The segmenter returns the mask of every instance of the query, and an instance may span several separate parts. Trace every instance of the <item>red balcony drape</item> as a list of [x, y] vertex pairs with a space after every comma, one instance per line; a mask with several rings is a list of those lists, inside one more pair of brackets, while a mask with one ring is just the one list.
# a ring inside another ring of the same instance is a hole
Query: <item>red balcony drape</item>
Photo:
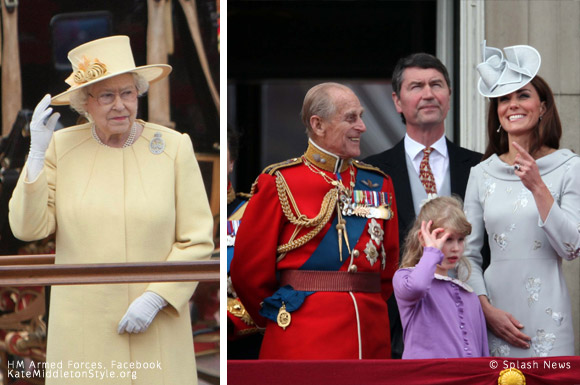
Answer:
[[227, 385], [255, 385], [264, 384], [287, 385], [321, 385], [325, 384], [340, 385], [360, 384], [365, 385], [385, 384], [404, 385], [496, 385], [501, 371], [513, 367], [520, 370], [525, 377], [526, 385], [580, 385], [580, 356], [516, 359], [496, 357], [457, 359], [401, 360], [377, 360], [307, 361], [256, 360], [248, 361], [235, 361], [231, 360], [227, 362]]

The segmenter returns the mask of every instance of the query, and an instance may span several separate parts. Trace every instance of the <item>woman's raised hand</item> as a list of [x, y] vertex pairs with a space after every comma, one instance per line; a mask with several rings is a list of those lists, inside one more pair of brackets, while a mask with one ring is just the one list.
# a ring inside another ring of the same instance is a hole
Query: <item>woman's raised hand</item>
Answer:
[[30, 125], [30, 135], [31, 141], [27, 164], [27, 173], [26, 177], [27, 181], [34, 181], [38, 177], [44, 166], [44, 158], [58, 120], [60, 115], [57, 111], [55, 114], [50, 106], [51, 98], [50, 94], [46, 94], [36, 107], [33, 113]]
[[46, 94], [36, 107], [33, 113], [30, 125], [31, 144], [30, 149], [31, 154], [44, 156], [51, 139], [58, 120], [60, 116], [59, 112], [52, 113], [53, 110], [50, 106], [51, 98], [50, 94]]
[[512, 142], [513, 146], [518, 152], [514, 160], [514, 173], [519, 177], [526, 188], [532, 192], [539, 186], [545, 185], [541, 178], [538, 167], [534, 158], [522, 147], [517, 142]]
[[526, 188], [532, 192], [542, 221], [546, 221], [549, 212], [554, 202], [554, 199], [550, 191], [541, 178], [538, 167], [535, 160], [525, 149], [515, 142], [512, 142], [513, 146], [518, 152], [514, 161], [514, 173], [519, 177]]

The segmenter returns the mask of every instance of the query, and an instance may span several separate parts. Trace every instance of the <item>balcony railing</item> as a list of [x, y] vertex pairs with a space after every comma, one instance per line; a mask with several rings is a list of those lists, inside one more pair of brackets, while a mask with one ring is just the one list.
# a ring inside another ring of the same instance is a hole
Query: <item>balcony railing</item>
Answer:
[[88, 284], [133, 283], [146, 282], [219, 281], [219, 260], [215, 260], [187, 262], [157, 262], [91, 264], [54, 264], [54, 255], [17, 255], [13, 256], [0, 256], [0, 286], [38, 286]]

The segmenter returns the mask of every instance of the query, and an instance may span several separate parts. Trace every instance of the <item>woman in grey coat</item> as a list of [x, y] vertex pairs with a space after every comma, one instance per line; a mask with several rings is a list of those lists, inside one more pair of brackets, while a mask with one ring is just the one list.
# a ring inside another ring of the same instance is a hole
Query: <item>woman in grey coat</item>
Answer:
[[[566, 149], [558, 149], [562, 130], [552, 91], [547, 83], [537, 74], [541, 60], [538, 51], [529, 46], [514, 46], [504, 48], [506, 59], [498, 48], [484, 47], [484, 62], [477, 67], [481, 77], [478, 88], [482, 95], [490, 98], [487, 129], [489, 142], [482, 162], [471, 170], [465, 197], [465, 213], [473, 228], [472, 235], [467, 239], [466, 253], [472, 264], [473, 270], [469, 283], [479, 296], [487, 323], [491, 356], [521, 357], [574, 355], [574, 340], [570, 299], [562, 271], [562, 259], [571, 260], [580, 255], [580, 157]], [[484, 229], [487, 231], [491, 255], [489, 267], [483, 272], [480, 250], [483, 243]]]

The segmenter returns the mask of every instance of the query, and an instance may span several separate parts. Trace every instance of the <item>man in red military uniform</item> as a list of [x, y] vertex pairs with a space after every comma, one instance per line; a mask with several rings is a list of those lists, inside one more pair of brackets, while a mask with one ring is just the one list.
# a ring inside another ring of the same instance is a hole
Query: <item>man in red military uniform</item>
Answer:
[[252, 195], [237, 234], [234, 255], [230, 270], [233, 285], [239, 297], [258, 326], [266, 328], [260, 355], [264, 359], [371, 359], [390, 358], [390, 333], [386, 301], [392, 293], [392, 277], [397, 266], [399, 252], [397, 216], [394, 192], [390, 178], [377, 169], [352, 159], [360, 155], [360, 137], [366, 130], [362, 117], [363, 109], [357, 97], [348, 87], [335, 83], [322, 83], [310, 89], [303, 100], [302, 119], [307, 129], [309, 143], [305, 155], [266, 168], [253, 186]]

